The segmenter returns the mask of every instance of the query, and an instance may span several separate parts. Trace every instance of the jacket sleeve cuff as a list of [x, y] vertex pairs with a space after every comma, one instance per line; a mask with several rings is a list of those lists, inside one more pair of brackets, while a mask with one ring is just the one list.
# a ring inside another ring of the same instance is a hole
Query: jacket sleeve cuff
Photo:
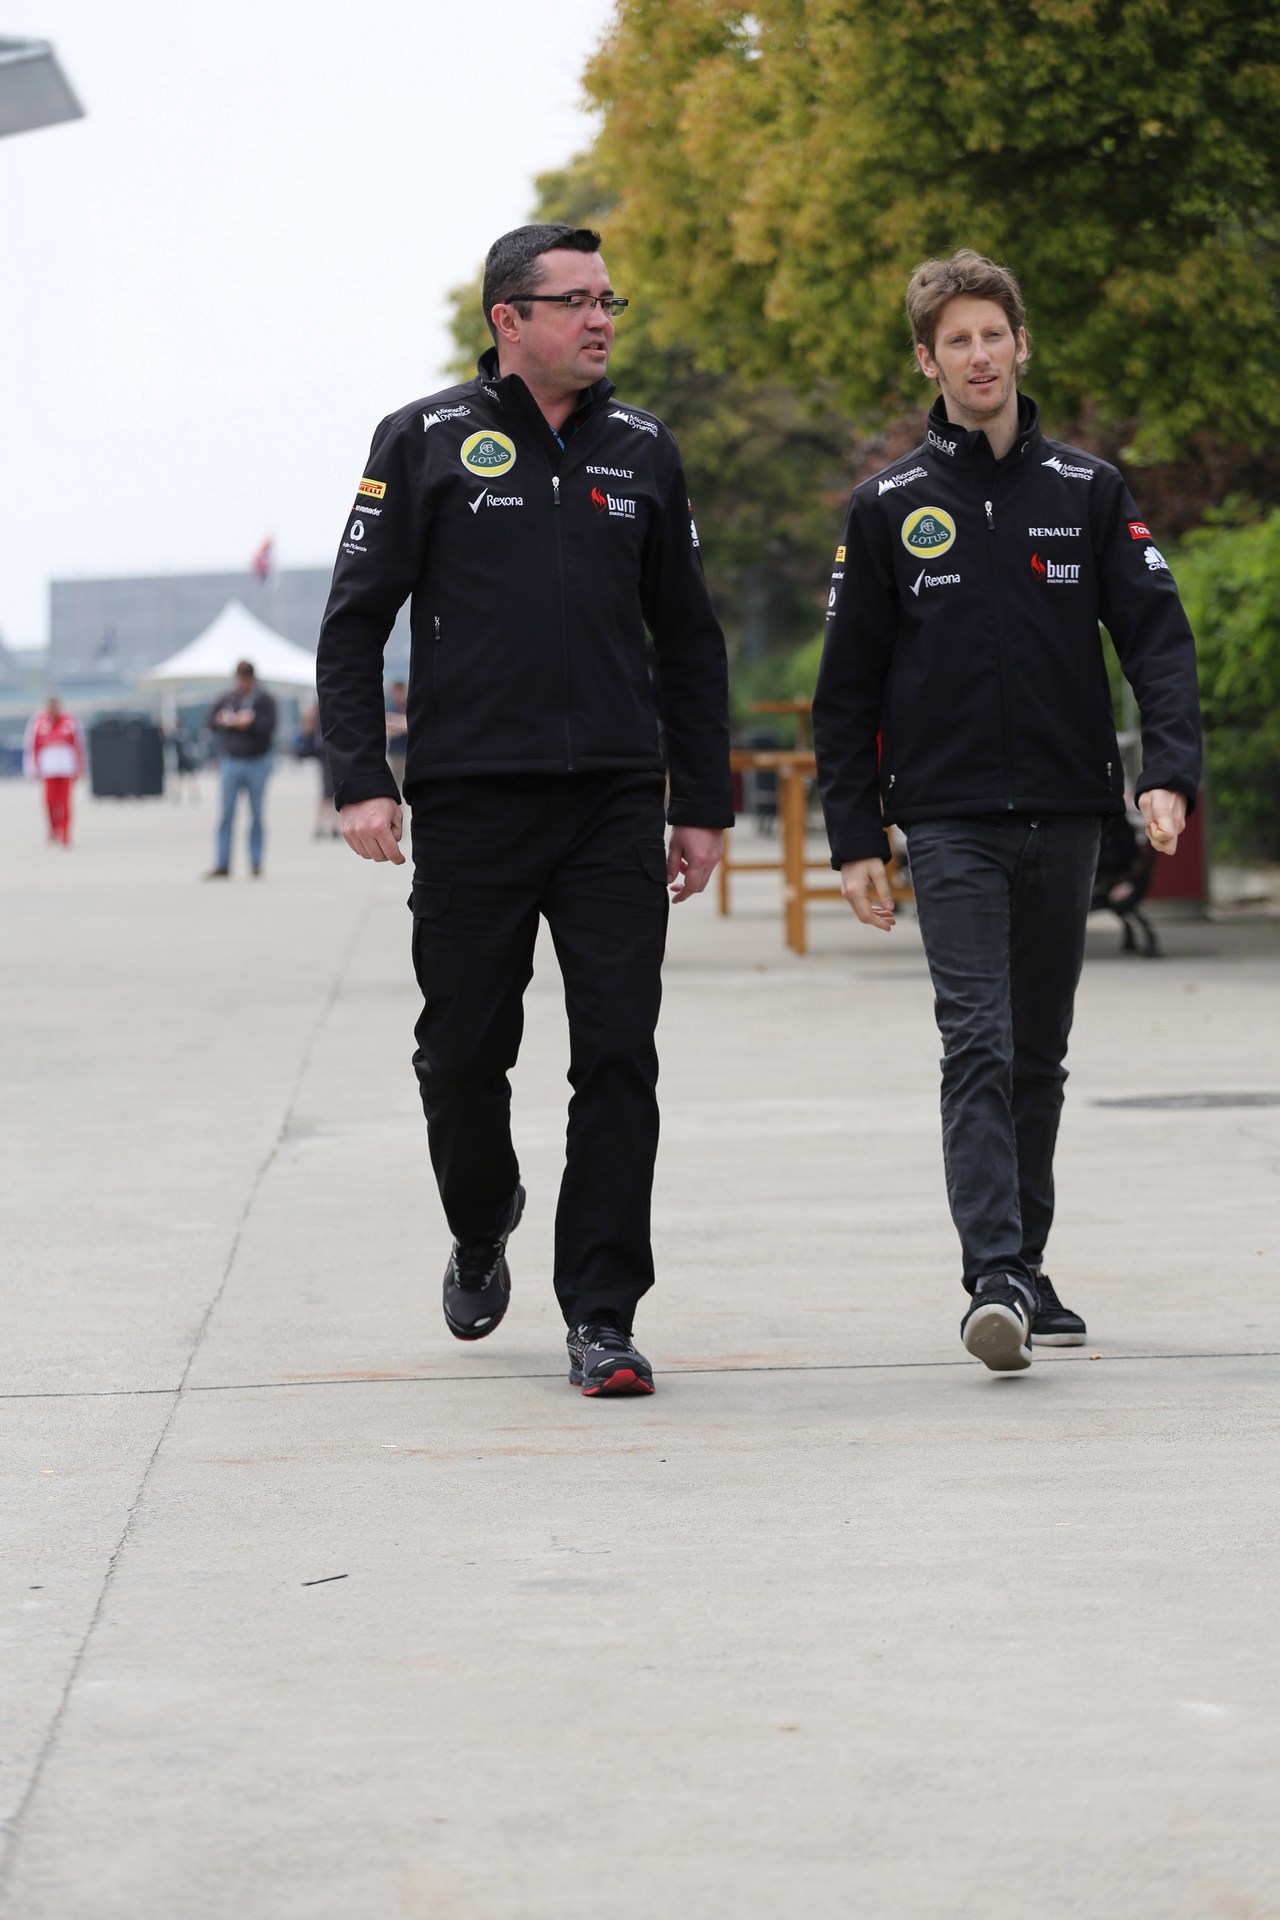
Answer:
[[1145, 792], [1159, 789], [1181, 793], [1187, 801], [1187, 812], [1188, 818], [1194, 811], [1197, 803], [1198, 791], [1196, 784], [1181, 776], [1175, 775], [1162, 776], [1157, 772], [1139, 778], [1134, 791], [1135, 805]]
[[892, 856], [892, 850], [883, 829], [878, 829], [874, 833], [849, 841], [832, 849], [831, 866], [837, 873], [845, 864], [868, 859], [879, 859], [887, 865]]
[[334, 804], [337, 809], [374, 798], [388, 798], [397, 804], [401, 804], [401, 795], [389, 768], [384, 767], [380, 774], [376, 772], [354, 775], [338, 783], [334, 795]]
[[668, 805], [666, 817], [670, 826], [692, 826], [716, 830], [727, 830], [735, 825], [735, 815], [731, 807], [704, 802], [683, 802], [672, 800]]

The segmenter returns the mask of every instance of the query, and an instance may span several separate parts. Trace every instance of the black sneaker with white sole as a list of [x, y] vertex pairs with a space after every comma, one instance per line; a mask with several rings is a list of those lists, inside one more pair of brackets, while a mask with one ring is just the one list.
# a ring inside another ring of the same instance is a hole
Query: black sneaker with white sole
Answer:
[[1087, 1332], [1085, 1321], [1061, 1303], [1049, 1278], [1042, 1270], [1036, 1270], [1033, 1275], [1038, 1299], [1037, 1307], [1032, 1319], [1032, 1331], [1035, 1341], [1045, 1346], [1076, 1346], [1084, 1343]]
[[570, 1329], [566, 1338], [570, 1364], [569, 1383], [579, 1386], [585, 1396], [628, 1393], [650, 1394], [654, 1392], [652, 1367], [635, 1347], [631, 1334], [611, 1322], [596, 1320]]
[[1002, 1273], [979, 1281], [973, 1299], [961, 1322], [961, 1338], [967, 1351], [981, 1360], [991, 1371], [1004, 1372], [1024, 1370], [1032, 1364], [1031, 1318], [1034, 1306], [1029, 1287]]
[[443, 1308], [445, 1321], [451, 1333], [460, 1340], [475, 1341], [493, 1332], [503, 1319], [509, 1305], [511, 1278], [505, 1254], [506, 1242], [519, 1223], [525, 1204], [525, 1189], [518, 1183], [503, 1228], [489, 1241], [467, 1244], [455, 1240], [443, 1281]]

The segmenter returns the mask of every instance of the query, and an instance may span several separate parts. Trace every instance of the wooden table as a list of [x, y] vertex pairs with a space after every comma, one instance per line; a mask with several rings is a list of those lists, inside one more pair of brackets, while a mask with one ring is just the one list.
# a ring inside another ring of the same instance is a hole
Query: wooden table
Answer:
[[753, 702], [750, 709], [753, 713], [785, 715], [793, 716], [796, 721], [796, 749], [808, 749], [810, 745], [810, 734], [812, 703], [810, 697], [798, 696], [791, 699], [775, 700], [764, 700]]
[[725, 837], [725, 849], [719, 870], [719, 907], [722, 914], [730, 913], [730, 874], [735, 871], [780, 871], [785, 943], [801, 955], [807, 951], [806, 910], [809, 900], [842, 899], [840, 885], [810, 886], [805, 875], [812, 871], [832, 871], [828, 861], [805, 859], [805, 845], [808, 803], [808, 784], [816, 772], [816, 758], [811, 749], [732, 749], [729, 759], [733, 771], [774, 772], [778, 782], [779, 860], [736, 861], [731, 858], [729, 833]]
[[[726, 831], [719, 873], [719, 910], [722, 915], [730, 914], [730, 877], [733, 872], [780, 871], [785, 944], [799, 955], [807, 952], [807, 906], [811, 901], [843, 900], [842, 891], [828, 860], [809, 860], [805, 853], [808, 807], [808, 784], [816, 775], [816, 759], [812, 749], [731, 749], [731, 771], [773, 772], [777, 777], [780, 860], [735, 861], [731, 855], [731, 834]], [[911, 898], [911, 889], [898, 877], [893, 860], [887, 863], [889, 882], [896, 902]], [[809, 885], [806, 874], [817, 871], [829, 873], [833, 882], [823, 886]]]

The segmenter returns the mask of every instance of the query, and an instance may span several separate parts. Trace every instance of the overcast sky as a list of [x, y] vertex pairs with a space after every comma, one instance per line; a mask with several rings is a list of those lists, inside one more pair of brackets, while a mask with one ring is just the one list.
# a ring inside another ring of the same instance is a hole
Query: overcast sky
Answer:
[[472, 275], [491, 238], [528, 217], [532, 178], [590, 142], [594, 124], [582, 111], [579, 75], [612, 16], [613, 0], [371, 0], [225, 0], [191, 7], [155, 0], [0, 0], [0, 35], [51, 40], [87, 119], [0, 140], [0, 632], [12, 647], [45, 643], [50, 578], [240, 568], [272, 534], [279, 566], [330, 564], [374, 424], [385, 412], [444, 383], [447, 290]]

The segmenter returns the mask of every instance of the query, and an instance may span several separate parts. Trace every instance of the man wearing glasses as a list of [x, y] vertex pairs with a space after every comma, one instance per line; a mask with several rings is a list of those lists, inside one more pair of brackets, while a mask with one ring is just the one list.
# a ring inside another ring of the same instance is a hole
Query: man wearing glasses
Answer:
[[615, 403], [606, 372], [623, 300], [615, 296], [593, 230], [537, 224], [503, 235], [486, 255], [482, 305], [493, 342], [473, 379], [405, 407], [379, 424], [338, 554], [317, 656], [320, 706], [344, 837], [361, 858], [403, 864], [401, 798], [386, 759], [382, 651], [401, 604], [410, 596], [412, 636], [404, 789], [411, 810], [413, 962], [424, 1000], [414, 1054], [434, 1171], [454, 1241], [444, 1278], [444, 1319], [457, 1339], [480, 1340], [498, 1328], [510, 1299], [507, 1243], [526, 1201], [511, 1137], [509, 1072], [517, 1057], [539, 917], [547, 919], [564, 981], [571, 1047], [566, 1162], [556, 1215], [554, 1284], [568, 1330], [570, 1380], [588, 1394], [653, 1391], [653, 1372], [631, 1337], [634, 1307], [653, 1282], [649, 1205], [658, 1134], [655, 1037], [668, 906], [705, 888], [732, 820], [725, 645], [704, 584], [678, 447], [656, 416]]

